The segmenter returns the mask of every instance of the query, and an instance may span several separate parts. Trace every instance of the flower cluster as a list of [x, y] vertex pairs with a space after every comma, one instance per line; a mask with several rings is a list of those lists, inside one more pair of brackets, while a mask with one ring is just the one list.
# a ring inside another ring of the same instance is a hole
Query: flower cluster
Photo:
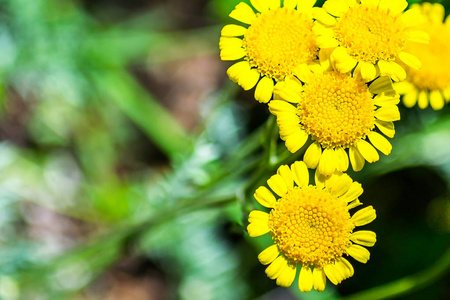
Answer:
[[[440, 4], [413, 5], [409, 10], [406, 0], [327, 0], [322, 7], [315, 7], [314, 0], [251, 0], [251, 6], [243, 2], [238, 4], [229, 16], [240, 23], [222, 28], [219, 46], [221, 59], [234, 62], [227, 71], [229, 78], [246, 90], [254, 88], [254, 97], [258, 102], [267, 103], [270, 113], [276, 116], [280, 136], [289, 152], [304, 151], [303, 161], [296, 162], [290, 166], [283, 166], [266, 182], [279, 199], [266, 187], [257, 188], [254, 196], [259, 203], [271, 211], [252, 210], [249, 217], [248, 234], [253, 237], [269, 233], [274, 244], [262, 252], [258, 258], [262, 264], [267, 265], [266, 274], [281, 286], [290, 286], [295, 278], [299, 266], [299, 287], [301, 291], [324, 290], [327, 277], [334, 285], [353, 275], [353, 266], [343, 257], [347, 255], [365, 264], [369, 258], [369, 251], [361, 246], [372, 247], [377, 239], [375, 233], [370, 231], [354, 231], [355, 227], [366, 225], [376, 218], [375, 210], [370, 206], [350, 215], [349, 210], [361, 204], [358, 199], [362, 192], [361, 184], [352, 181], [345, 173], [350, 165], [354, 171], [362, 170], [366, 162], [373, 163], [380, 159], [379, 152], [389, 156], [393, 147], [388, 139], [395, 136], [394, 121], [401, 120], [398, 105], [402, 94], [404, 106], [411, 107], [417, 103], [420, 108], [441, 109], [450, 99], [450, 76], [447, 71], [450, 66], [450, 21], [443, 22], [444, 10]], [[309, 185], [309, 169], [316, 169], [316, 185]]]

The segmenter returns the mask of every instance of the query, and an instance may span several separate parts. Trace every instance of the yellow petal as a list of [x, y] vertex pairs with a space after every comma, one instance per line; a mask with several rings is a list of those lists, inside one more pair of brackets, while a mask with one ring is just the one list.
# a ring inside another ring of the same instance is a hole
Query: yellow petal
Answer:
[[302, 12], [306, 10], [310, 9], [315, 5], [316, 1], [317, 0], [298, 0], [297, 9], [298, 10]]
[[233, 37], [220, 37], [219, 44], [219, 49], [230, 48], [241, 48], [243, 44], [243, 40], [239, 38]]
[[[299, 64], [294, 71], [294, 75], [298, 77], [302, 82], [309, 82], [312, 75], [312, 71], [311, 70], [307, 64]], [[298, 91], [301, 92], [301, 90]], [[301, 85], [300, 86], [302, 89]]]
[[399, 97], [399, 95], [391, 96], [387, 96], [383, 93], [378, 95], [374, 98], [374, 104], [378, 106], [391, 105], [396, 105], [400, 102]]
[[339, 198], [343, 201], [347, 202], [348, 203], [354, 200], [360, 196], [363, 192], [363, 190], [361, 184], [357, 182], [352, 182], [349, 188], [345, 194], [340, 197]]
[[371, 143], [379, 150], [385, 155], [389, 155], [391, 153], [392, 147], [392, 146], [388, 140], [378, 133], [373, 131], [371, 131], [370, 133], [369, 131], [368, 137]]
[[367, 162], [371, 163], [375, 162], [379, 160], [379, 155], [375, 148], [369, 143], [367, 141], [361, 140], [357, 143], [357, 148], [366, 161], [369, 161]]
[[324, 267], [324, 271], [327, 277], [332, 283], [336, 285], [342, 282], [342, 281], [345, 277], [344, 276], [333, 264], [329, 264]]
[[359, 231], [353, 232], [349, 239], [354, 242], [363, 246], [370, 247], [374, 246], [376, 242], [376, 233], [372, 231], [363, 230]]
[[364, 62], [360, 62], [359, 64], [361, 69], [360, 68], [361, 74], [361, 78], [366, 82], [372, 81], [376, 76], [377, 74], [375, 66], [373, 64]]
[[330, 36], [327, 36], [323, 35], [318, 37], [317, 38], [317, 46], [322, 49], [330, 48], [334, 48], [339, 46], [339, 42], [334, 38]]
[[267, 224], [263, 224], [258, 222], [254, 223], [252, 223], [247, 226], [247, 230], [250, 237], [256, 237], [261, 236], [269, 232], [270, 230]]
[[330, 49], [320, 49], [319, 52], [319, 60], [322, 67], [324, 71], [332, 71], [333, 69], [330, 58], [332, 51], [334, 51], [334, 48]]
[[267, 188], [263, 186], [261, 186], [255, 191], [254, 196], [258, 203], [265, 207], [269, 208], [273, 208], [276, 203], [276, 199], [274, 195]]
[[312, 169], [316, 168], [319, 163], [322, 153], [322, 149], [320, 145], [316, 142], [313, 142], [308, 148], [305, 153], [304, 157], [304, 161], [308, 168]]
[[395, 134], [395, 130], [393, 122], [383, 121], [376, 119], [375, 120], [375, 124], [380, 131], [388, 137], [391, 138], [393, 138]]
[[259, 82], [256, 88], [255, 93], [255, 98], [258, 102], [265, 103], [269, 102], [271, 98], [273, 93], [274, 85], [273, 79], [272, 79], [268, 77], [263, 77]]
[[286, 288], [291, 286], [295, 278], [296, 274], [296, 269], [297, 269], [295, 265], [287, 264], [288, 265], [284, 268], [283, 268], [276, 280], [276, 284], [281, 287], [286, 287]]
[[234, 64], [228, 68], [227, 73], [228, 77], [233, 81], [237, 83], [239, 80], [240, 76], [250, 70], [250, 66], [248, 62], [246, 61], [242, 61]]
[[294, 175], [294, 180], [299, 187], [306, 186], [309, 184], [309, 173], [306, 164], [302, 161], [295, 161], [291, 166], [291, 170]]
[[364, 167], [365, 161], [364, 157], [361, 154], [357, 148], [352, 146], [352, 147], [349, 148], [349, 154], [350, 162], [352, 166], [352, 168], [355, 172], [359, 171]]
[[445, 14], [445, 11], [444, 6], [438, 3], [434, 3], [432, 6], [429, 16], [428, 16], [430, 20], [431, 21], [436, 24], [440, 24], [443, 22]]
[[245, 56], [246, 55], [246, 51], [242, 48], [238, 47], [224, 47], [220, 52], [220, 56], [221, 60], [226, 61], [230, 61], [237, 60]]
[[296, 7], [299, 0], [284, 0], [284, 7], [288, 8], [293, 9]]
[[444, 99], [440, 91], [438, 90], [432, 90], [430, 93], [430, 103], [431, 107], [435, 110], [439, 110], [443, 108], [445, 103], [444, 100]]
[[378, 61], [378, 66], [380, 70], [380, 74], [389, 76], [395, 81], [402, 81], [407, 78], [406, 77], [406, 71], [398, 64], [394, 62], [382, 61]]
[[313, 286], [313, 275], [311, 269], [307, 267], [303, 266], [300, 271], [298, 282], [298, 286], [300, 291], [303, 292], [310, 292]]
[[269, 218], [269, 214], [265, 212], [257, 210], [252, 210], [249, 215], [248, 221], [250, 222], [248, 223], [267, 223]]
[[424, 17], [420, 11], [418, 10], [412, 9], [410, 9], [406, 11], [401, 15], [401, 20], [402, 20], [406, 27], [414, 27], [423, 24], [425, 21]]
[[339, 147], [335, 149], [335, 153], [337, 162], [337, 170], [341, 172], [346, 172], [349, 166], [349, 158], [346, 152], [342, 147]]
[[367, 263], [367, 262], [370, 258], [370, 253], [367, 249], [363, 247], [358, 245], [353, 244], [347, 249], [347, 253], [351, 256], [356, 260], [362, 263]]
[[264, 250], [258, 255], [258, 259], [263, 265], [267, 265], [271, 263], [279, 256], [279, 252], [277, 247], [276, 245], [272, 245], [270, 246]]
[[405, 0], [380, 0], [378, 6], [385, 9], [389, 9], [389, 10], [392, 14], [397, 15], [404, 11], [408, 5], [408, 2]]
[[328, 0], [323, 4], [323, 8], [331, 15], [339, 17], [346, 13], [349, 9], [349, 7], [346, 2], [347, 1], [341, 0]]
[[273, 10], [274, 9], [280, 8], [281, 7], [280, 0], [266, 0], [268, 4], [269, 8], [269, 9]]
[[404, 52], [400, 52], [398, 56], [401, 61], [410, 67], [416, 70], [418, 70], [421, 68], [422, 64], [420, 60], [415, 56], [411, 54]]
[[277, 115], [280, 113], [287, 112], [291, 114], [296, 115], [297, 113], [297, 108], [293, 105], [285, 101], [281, 100], [273, 100], [268, 104], [269, 106], [269, 110], [272, 114]]
[[263, 12], [269, 9], [268, 2], [265, 0], [250, 0], [251, 3], [253, 7], [259, 11], [259, 12]]
[[277, 174], [281, 176], [287, 188], [287, 190], [292, 190], [293, 188], [293, 175], [288, 165], [282, 165], [278, 168], [277, 173]]
[[243, 23], [247, 24], [251, 24], [251, 23], [256, 17], [256, 15], [252, 9], [249, 5], [243, 2], [240, 2], [230, 14], [229, 16], [234, 19]]
[[424, 44], [428, 44], [430, 41], [430, 37], [428, 33], [424, 31], [420, 30], [409, 30], [411, 31], [407, 31], [407, 39], [412, 42]]
[[292, 103], [298, 103], [301, 99], [300, 95], [303, 90], [301, 83], [296, 79], [294, 78], [286, 78], [283, 82], [278, 82], [276, 86], [274, 88], [274, 92], [282, 99]]
[[394, 87], [397, 92], [402, 95], [407, 93], [413, 90], [414, 90], [414, 85], [407, 81], [402, 81], [404, 82], [399, 82], [394, 84]]
[[371, 83], [369, 87], [370, 91], [374, 94], [380, 94], [384, 92], [387, 95], [391, 95], [391, 94], [394, 90], [394, 88], [391, 79], [387, 76], [380, 76]]
[[350, 210], [363, 204], [358, 200], [360, 199], [356, 199], [356, 200], [348, 204], [347, 209]]
[[247, 29], [247, 28], [244, 27], [239, 25], [229, 24], [230, 25], [225, 25], [221, 31], [221, 36], [229, 37], [233, 37], [242, 36], [244, 35]]
[[328, 189], [333, 196], [339, 197], [343, 195], [348, 191], [352, 184], [352, 179], [346, 174], [341, 173], [339, 174], [334, 174], [327, 180], [326, 180], [325, 184]]
[[317, 188], [321, 189], [325, 188], [325, 183], [326, 181], [329, 177], [319, 172], [318, 169], [316, 169], [315, 174], [315, 184]]
[[282, 197], [286, 194], [288, 190], [285, 182], [281, 176], [277, 174], [276, 174], [272, 176], [267, 180], [267, 183], [272, 190], [279, 196]]
[[334, 265], [335, 270], [341, 275], [341, 281], [351, 277], [350, 275], [353, 269], [349, 269], [346, 264], [339, 260], [337, 260]]
[[335, 66], [338, 71], [342, 73], [346, 73], [350, 71], [356, 66], [358, 62], [352, 57], [348, 54], [346, 49], [342, 47], [338, 47], [332, 52], [331, 57], [331, 59], [335, 61]]
[[424, 109], [428, 107], [428, 103], [429, 103], [428, 99], [428, 95], [426, 91], [424, 90], [420, 90], [418, 94], [418, 106], [420, 109]]
[[444, 88], [443, 93], [444, 97], [446, 101], [446, 102], [450, 102], [450, 87], [445, 89]]
[[278, 277], [287, 265], [287, 262], [284, 256], [279, 256], [266, 268], [265, 272], [270, 279], [274, 279]]
[[314, 267], [313, 274], [313, 283], [314, 289], [320, 292], [324, 291], [326, 284], [326, 277], [324, 272], [323, 269], [315, 268]]
[[354, 226], [362, 226], [367, 224], [371, 222], [376, 219], [376, 213], [375, 208], [374, 210], [372, 206], [368, 206], [358, 211], [351, 217], [351, 221], [356, 225]]
[[336, 169], [337, 165], [336, 162], [335, 154], [334, 150], [330, 148], [326, 148], [323, 152], [320, 158], [320, 160], [318, 166], [318, 172], [325, 175], [330, 175], [334, 173]]
[[253, 88], [257, 83], [259, 79], [260, 75], [259, 72], [256, 71], [256, 69], [251, 69], [240, 75], [238, 83], [244, 90], [249, 90]]
[[285, 144], [288, 150], [292, 153], [294, 153], [298, 151], [306, 142], [308, 138], [308, 133], [307, 135], [305, 131], [301, 130], [300, 130], [294, 134], [287, 137], [286, 136]]
[[379, 0], [362, 0], [360, 1], [362, 5], [371, 6], [377, 6], [379, 4]]
[[312, 10], [312, 14], [313, 18], [324, 24], [328, 26], [332, 26], [336, 23], [336, 19], [334, 17], [327, 13], [327, 12], [325, 9], [317, 7], [313, 7]]
[[352, 277], [354, 274], [354, 269], [352, 265], [351, 265], [349, 261], [342, 257], [340, 257], [336, 262], [335, 266], [338, 268], [340, 273], [344, 274], [344, 279], [346, 279]]
[[395, 105], [385, 105], [387, 106], [380, 107], [375, 113], [375, 117], [380, 120], [388, 122], [391, 121], [396, 121], [400, 120], [400, 113], [398, 107]]
[[[292, 125], [290, 124], [283, 124], [282, 126], [280, 122], [277, 122], [279, 127], [279, 133], [282, 140], [287, 140], [289, 136], [294, 135], [300, 131], [301, 129], [298, 123], [299, 122], [297, 119], [297, 123]], [[279, 117], [277, 121], [279, 121], [280, 118], [283, 118], [281, 117]]]

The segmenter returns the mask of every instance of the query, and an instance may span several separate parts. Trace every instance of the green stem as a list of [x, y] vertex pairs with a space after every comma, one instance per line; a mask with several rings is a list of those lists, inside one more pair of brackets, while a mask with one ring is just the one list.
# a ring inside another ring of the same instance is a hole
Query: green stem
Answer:
[[435, 262], [431, 267], [423, 271], [377, 287], [351, 295], [345, 298], [347, 300], [374, 300], [389, 299], [403, 295], [409, 294], [414, 291], [425, 287], [444, 275], [450, 268], [450, 249], [448, 249], [440, 259]]
[[155, 144], [172, 159], [176, 158], [179, 155], [185, 153], [191, 143], [191, 139], [180, 125], [166, 109], [165, 109], [141, 86], [124, 70], [118, 69], [113, 71], [105, 71], [101, 73], [93, 73], [93, 78], [102, 95], [105, 95], [110, 100], [116, 103], [121, 110], [142, 129]]

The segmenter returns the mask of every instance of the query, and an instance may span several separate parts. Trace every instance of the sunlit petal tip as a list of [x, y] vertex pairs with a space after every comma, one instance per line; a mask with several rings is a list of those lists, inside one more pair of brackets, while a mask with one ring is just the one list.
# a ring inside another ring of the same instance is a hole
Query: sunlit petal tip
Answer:
[[247, 227], [247, 230], [250, 237], [256, 237], [261, 236], [269, 232], [270, 230], [268, 226], [258, 222], [254, 223], [250, 223]]
[[314, 289], [320, 292], [324, 291], [326, 286], [326, 276], [324, 271], [322, 270], [324, 269], [314, 268], [313, 273], [313, 283]]
[[294, 153], [298, 151], [306, 142], [308, 138], [308, 133], [307, 135], [305, 131], [301, 130], [300, 130], [294, 134], [287, 137], [285, 141], [285, 144], [288, 150], [292, 153]]
[[288, 265], [286, 260], [283, 256], [279, 256], [266, 268], [265, 272], [267, 276], [271, 279], [276, 279], [284, 270]]
[[274, 83], [272, 79], [267, 77], [263, 77], [259, 82], [256, 87], [255, 92], [255, 98], [258, 102], [265, 103], [269, 102], [272, 97], [274, 88]]
[[290, 168], [286, 165], [283, 165], [279, 167], [277, 171], [277, 174], [281, 176], [287, 188], [287, 190], [292, 190], [293, 188], [293, 173], [292, 173]]
[[313, 274], [310, 268], [306, 267], [302, 267], [300, 271], [298, 282], [298, 286], [300, 291], [303, 292], [309, 292], [312, 290], [313, 286]]
[[264, 250], [258, 255], [258, 259], [263, 265], [267, 265], [271, 263], [279, 256], [279, 252], [277, 247], [276, 245], [272, 245], [270, 246]]
[[376, 212], [375, 210], [372, 206], [368, 206], [356, 212], [351, 218], [352, 222], [357, 226], [363, 226], [370, 223], [374, 220], [376, 219]]
[[229, 24], [223, 27], [221, 31], [221, 36], [230, 37], [234, 37], [243, 36], [245, 33], [247, 29], [247, 28], [244, 27], [239, 25]]
[[353, 244], [347, 249], [347, 251], [348, 255], [352, 256], [357, 261], [365, 264], [370, 258], [370, 252], [365, 248], [359, 245]]
[[326, 175], [331, 175], [335, 172], [337, 168], [337, 164], [336, 157], [334, 149], [330, 148], [326, 148], [323, 152], [320, 158], [320, 160], [317, 169], [319, 173]]
[[368, 134], [368, 137], [371, 143], [379, 150], [385, 155], [389, 155], [391, 153], [392, 147], [392, 146], [389, 141], [380, 134], [376, 132], [373, 131]]
[[256, 17], [256, 15], [251, 7], [247, 4], [243, 2], [242, 2], [237, 5], [236, 5], [235, 9], [231, 12], [229, 16], [234, 19], [243, 23], [247, 24], [251, 24], [251, 23]]
[[362, 245], [362, 246], [371, 247], [376, 243], [376, 233], [372, 231], [360, 230], [362, 231], [359, 231], [353, 232], [351, 236], [350, 235], [350, 240], [355, 243]]
[[353, 146], [349, 148], [349, 154], [350, 162], [352, 166], [352, 169], [356, 172], [361, 171], [365, 164], [365, 160], [364, 158], [361, 154], [359, 150], [355, 146], [354, 148]]
[[284, 180], [279, 174], [276, 174], [272, 176], [267, 180], [267, 183], [272, 190], [279, 196], [282, 197], [287, 193], [288, 189]]
[[308, 168], [315, 169], [319, 163], [322, 153], [322, 147], [317, 142], [313, 142], [308, 148], [305, 153], [304, 157], [304, 161]]
[[291, 166], [291, 170], [294, 175], [294, 179], [296, 183], [299, 187], [306, 186], [309, 184], [309, 174], [308, 169], [306, 165], [303, 161], [295, 161]]
[[262, 186], [255, 191], [254, 196], [258, 203], [259, 203], [263, 206], [269, 208], [273, 208], [276, 203], [276, 199], [275, 197], [266, 187]]
[[297, 269], [295, 265], [287, 264], [287, 266], [283, 268], [276, 280], [276, 284], [281, 287], [290, 287], [295, 279]]

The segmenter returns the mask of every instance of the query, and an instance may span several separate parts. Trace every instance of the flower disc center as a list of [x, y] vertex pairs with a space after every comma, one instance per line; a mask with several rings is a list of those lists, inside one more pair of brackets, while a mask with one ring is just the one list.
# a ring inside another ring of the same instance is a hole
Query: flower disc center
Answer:
[[247, 53], [245, 59], [249, 61], [250, 65], [258, 70], [263, 76], [267, 76], [281, 82], [288, 75], [292, 75], [298, 65], [309, 62], [315, 59], [318, 51], [315, 41], [315, 37], [312, 32], [313, 21], [294, 9], [282, 8], [266, 11], [258, 15], [247, 30], [244, 36], [243, 45]]
[[346, 47], [349, 54], [359, 61], [368, 62], [375, 64], [378, 60], [391, 61], [402, 51], [406, 42], [406, 29], [402, 21], [399, 16], [392, 16], [390, 12], [379, 7], [372, 7], [364, 5], [358, 5], [348, 10], [340, 19], [339, 18], [334, 30], [335, 36], [341, 46]]
[[308, 134], [325, 148], [330, 147], [340, 147], [347, 148], [351, 146], [355, 146], [357, 141], [364, 138], [374, 127], [374, 120], [375, 110], [374, 101], [367, 85], [361, 80], [353, 78], [347, 75], [334, 72], [323, 73], [312, 78], [311, 82], [305, 85], [303, 93], [301, 93], [301, 100], [297, 107], [301, 125]]
[[450, 69], [450, 46], [449, 42], [450, 36], [450, 30], [446, 25], [440, 24], [427, 24], [427, 27], [420, 28], [430, 34], [430, 43], [426, 45], [415, 43], [407, 44], [405, 51], [415, 55], [422, 62], [422, 66], [420, 70], [415, 70], [406, 66], [403, 66], [406, 68], [408, 76], [408, 80], [421, 90], [444, 90], [450, 86], [450, 74], [448, 70]]
[[302, 264], [303, 266], [318, 267], [322, 267], [333, 262], [342, 255], [351, 244], [349, 237], [355, 227], [350, 220], [350, 215], [348, 211], [346, 203], [331, 195], [328, 191], [320, 189], [314, 186], [307, 186], [300, 188], [295, 188], [289, 192], [277, 202], [277, 206], [270, 212], [269, 221], [270, 232], [280, 252], [293, 264]]

